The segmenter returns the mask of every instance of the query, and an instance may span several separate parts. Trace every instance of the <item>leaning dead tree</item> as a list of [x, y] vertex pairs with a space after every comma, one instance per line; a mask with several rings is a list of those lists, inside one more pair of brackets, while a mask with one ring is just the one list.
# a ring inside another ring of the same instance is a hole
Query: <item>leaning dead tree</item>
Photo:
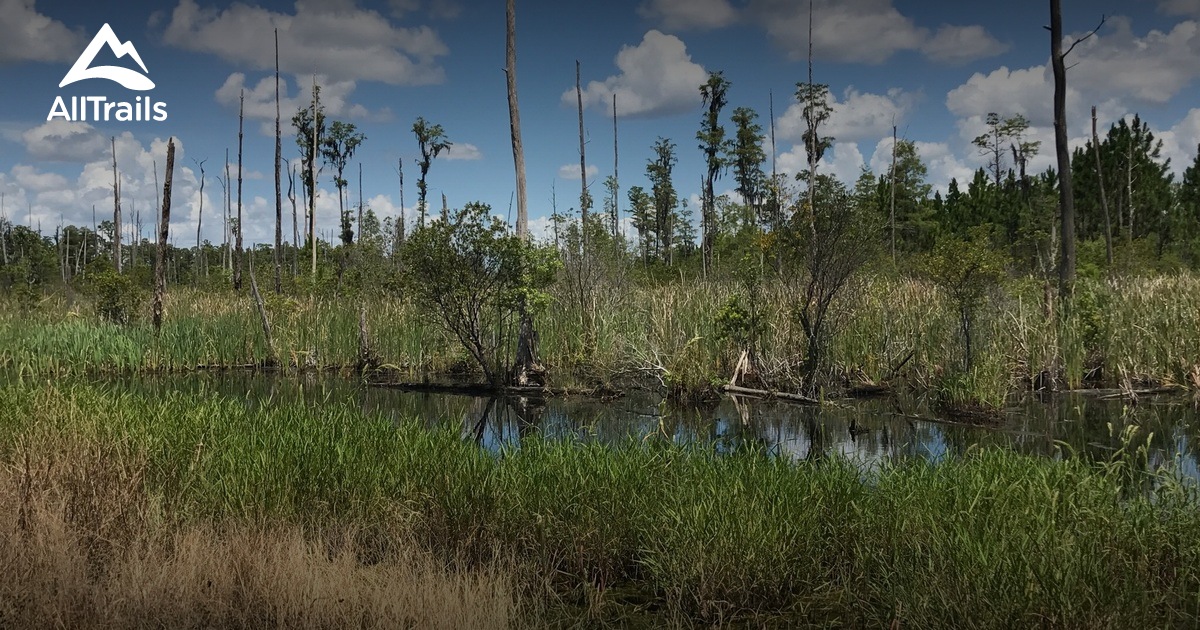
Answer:
[[[517, 234], [525, 243], [529, 241], [526, 189], [526, 178], [519, 112], [516, 75], [515, 0], [506, 0], [506, 61], [507, 95], [510, 118], [510, 128], [514, 160], [517, 197]], [[544, 381], [544, 370], [537, 358], [537, 334], [527, 305], [522, 299], [520, 310], [517, 352], [509, 379], [512, 384], [523, 386]]]
[[[201, 258], [204, 254], [202, 247], [202, 223], [205, 180], [205, 173], [204, 164], [207, 160], [201, 160], [196, 162], [200, 175], [199, 203], [196, 238], [196, 255], [198, 261], [205, 260]], [[197, 268], [197, 279], [199, 270], [205, 266], [203, 263]]]
[[165, 289], [166, 257], [172, 195], [172, 189], [175, 146], [172, 137], [168, 142], [166, 167], [162, 199], [161, 215], [158, 229], [154, 280], [155, 284], [152, 311], [153, 324], [156, 331], [161, 329], [163, 314], [163, 300]]

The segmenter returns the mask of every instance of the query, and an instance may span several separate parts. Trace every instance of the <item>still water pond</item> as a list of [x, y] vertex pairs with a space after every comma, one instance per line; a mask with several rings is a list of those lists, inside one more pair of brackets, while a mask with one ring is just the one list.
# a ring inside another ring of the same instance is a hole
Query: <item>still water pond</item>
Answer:
[[990, 428], [948, 425], [929, 420], [933, 416], [924, 401], [885, 399], [840, 402], [820, 409], [749, 399], [728, 399], [706, 406], [678, 405], [650, 392], [635, 391], [611, 401], [576, 398], [549, 400], [539, 406], [522, 407], [506, 401], [467, 396], [408, 392], [367, 386], [351, 380], [322, 376], [302, 377], [232, 374], [199, 374], [112, 381], [114, 387], [153, 392], [180, 390], [234, 398], [253, 408], [291, 401], [314, 405], [351, 403], [367, 413], [379, 413], [399, 423], [420, 421], [430, 426], [453, 426], [490, 449], [519, 445], [522, 437], [536, 433], [550, 438], [614, 443], [654, 439], [709, 443], [725, 451], [752, 443], [791, 459], [815, 459], [839, 453], [871, 466], [890, 459], [919, 458], [934, 460], [963, 453], [974, 446], [1003, 446], [1023, 453], [1059, 458], [1063, 449], [1105, 460], [1119, 447], [1121, 430], [1130, 425], [1139, 426], [1139, 445], [1150, 435], [1149, 465], [1169, 464], [1188, 477], [1200, 479], [1200, 407], [1193, 396], [1142, 397], [1137, 404], [1082, 395], [1029, 396], [1009, 401], [1002, 423]]

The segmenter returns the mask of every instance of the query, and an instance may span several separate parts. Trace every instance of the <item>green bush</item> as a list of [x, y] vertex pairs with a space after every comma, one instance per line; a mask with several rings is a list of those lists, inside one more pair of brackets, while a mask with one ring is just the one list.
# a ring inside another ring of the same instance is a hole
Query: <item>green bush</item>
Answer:
[[134, 283], [128, 276], [120, 274], [111, 269], [105, 269], [89, 275], [85, 291], [94, 298], [97, 315], [106, 320], [121, 325], [128, 324], [137, 319], [138, 314], [145, 300], [145, 291]]

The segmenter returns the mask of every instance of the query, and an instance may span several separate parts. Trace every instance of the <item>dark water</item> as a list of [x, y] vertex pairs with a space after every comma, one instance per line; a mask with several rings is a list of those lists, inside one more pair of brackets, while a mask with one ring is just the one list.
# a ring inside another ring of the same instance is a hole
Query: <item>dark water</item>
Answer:
[[916, 458], [935, 460], [961, 454], [976, 446], [999, 446], [1034, 455], [1062, 458], [1064, 451], [1105, 460], [1121, 447], [1121, 432], [1128, 426], [1137, 426], [1136, 445], [1143, 445], [1149, 436], [1148, 465], [1171, 465], [1188, 477], [1200, 480], [1200, 408], [1191, 396], [1141, 397], [1137, 404], [1078, 395], [1030, 396], [1010, 401], [1001, 424], [988, 428], [948, 425], [930, 420], [934, 415], [923, 401], [886, 399], [839, 402], [819, 409], [776, 402], [728, 398], [709, 406], [685, 406], [666, 401], [653, 393], [636, 391], [611, 401], [576, 398], [548, 400], [544, 404], [523, 406], [509, 401], [453, 395], [406, 392], [363, 385], [351, 380], [320, 376], [298, 378], [239, 374], [202, 374], [181, 376], [152, 377], [116, 382], [119, 387], [151, 391], [184, 390], [233, 397], [254, 408], [286, 401], [303, 401], [311, 405], [352, 402], [366, 413], [380, 413], [397, 421], [453, 426], [490, 449], [518, 445], [522, 437], [535, 433], [556, 439], [613, 443], [655, 439], [709, 443], [724, 451], [755, 443], [780, 456], [798, 460], [842, 454], [871, 467], [889, 459]]

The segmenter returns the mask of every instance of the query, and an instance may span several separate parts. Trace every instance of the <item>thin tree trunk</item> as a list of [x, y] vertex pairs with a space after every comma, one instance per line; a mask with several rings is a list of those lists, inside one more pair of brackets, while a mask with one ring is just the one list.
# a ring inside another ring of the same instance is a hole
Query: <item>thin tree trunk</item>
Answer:
[[[0, 220], [4, 225], [4, 230], [0, 231], [0, 252], [2, 252], [4, 265], [8, 265], [9, 261], [7, 249], [8, 223], [6, 212], [4, 210], [4, 193], [0, 193]], [[86, 238], [85, 245], [86, 247]]]
[[446, 194], [441, 192], [442, 206], [441, 215], [444, 223], [448, 224], [449, 220], [449, 213], [448, 202]]
[[515, 10], [515, 0], [506, 0], [506, 62], [505, 67], [507, 94], [510, 120], [510, 130], [516, 182], [517, 211], [516, 232], [521, 239], [528, 239], [528, 225], [526, 177], [518, 99], [516, 65]]
[[229, 149], [227, 148], [225, 154], [225, 177], [224, 182], [225, 202], [223, 212], [223, 236], [224, 240], [223, 247], [223, 266], [228, 271], [232, 271], [232, 228], [231, 223], [232, 201], [232, 183], [230, 172]]
[[1129, 146], [1127, 150], [1126, 163], [1126, 206], [1128, 215], [1126, 225], [1126, 239], [1127, 243], [1132, 243], [1134, 231], [1134, 214], [1133, 185], [1132, 168], [1134, 156], [1133, 149], [1134, 139], [1131, 130]]
[[282, 272], [282, 207], [281, 184], [281, 160], [280, 91], [279, 60], [278, 29], [276, 28], [274, 33], [275, 39], [275, 92], [276, 108], [275, 131], [275, 152], [274, 161], [275, 183], [276, 219], [274, 256], [275, 269], [274, 280], [276, 293], [280, 294], [282, 290], [281, 278]]
[[118, 176], [115, 146], [115, 136], [111, 137], [112, 147], [114, 186], [114, 227], [113, 232], [114, 244], [113, 253], [115, 270], [119, 274], [122, 270], [121, 231], [120, 186]]
[[1097, 111], [1094, 105], [1091, 110], [1093, 148], [1096, 164], [1096, 172], [1100, 197], [1105, 223], [1105, 233], [1106, 255], [1107, 264], [1111, 268], [1113, 264], [1113, 251], [1111, 225], [1111, 221], [1104, 183], [1099, 141], [1097, 129]]
[[235, 240], [235, 264], [233, 272], [233, 288], [239, 292], [242, 288], [243, 258], [244, 254], [243, 247], [243, 235], [244, 231], [242, 205], [243, 165], [243, 138], [244, 108], [244, 89], [240, 94], [239, 119], [238, 148], [237, 216]]
[[399, 198], [400, 208], [396, 226], [395, 241], [393, 245], [393, 257], [395, 262], [400, 263], [400, 250], [405, 241], [406, 233], [404, 199], [403, 162], [402, 158], [398, 158]]
[[359, 200], [357, 216], [357, 237], [359, 242], [361, 242], [362, 236], [363, 205], [362, 182], [362, 164], [360, 161], [359, 166]]
[[619, 191], [619, 184], [618, 167], [619, 163], [618, 142], [617, 111], [617, 97], [615, 93], [612, 95], [613, 109], [614, 153], [613, 190], [613, 202], [612, 233], [614, 238], [618, 235], [620, 218], [619, 203], [620, 198]]
[[165, 284], [167, 241], [169, 231], [175, 147], [172, 137], [168, 140], [166, 167], [163, 188], [161, 213], [157, 238], [155, 273], [155, 285], [152, 312], [153, 324], [156, 330], [161, 330]]
[[292, 208], [293, 243], [292, 262], [292, 267], [291, 271], [294, 278], [298, 273], [299, 230], [297, 208], [297, 199], [295, 193], [295, 170], [293, 165], [289, 162], [288, 166], [289, 178], [288, 198]]
[[580, 199], [581, 221], [581, 237], [584, 251], [587, 251], [587, 226], [588, 222], [587, 191], [587, 181], [585, 151], [585, 132], [583, 118], [583, 108], [580, 75], [580, 62], [576, 59], [576, 85], [578, 110], [581, 178], [581, 195]]
[[895, 213], [896, 187], [897, 134], [897, 127], [893, 124], [893, 137], [892, 158], [890, 176], [891, 181], [890, 200], [890, 220], [891, 242], [891, 252], [892, 262], [895, 263], [896, 259], [896, 236]]
[[202, 160], [198, 164], [200, 172], [199, 205], [196, 238], [196, 259], [199, 263], [203, 254], [201, 236], [203, 209], [205, 178], [204, 164]]
[[1059, 269], [1059, 294], [1068, 298], [1073, 292], [1076, 259], [1075, 246], [1074, 205], [1066, 114], [1066, 95], [1067, 91], [1065, 57], [1062, 47], [1062, 23], [1061, 0], [1050, 0], [1051, 14], [1051, 52], [1054, 80], [1054, 125], [1059, 187], [1062, 256]]
[[317, 271], [317, 237], [315, 225], [315, 205], [317, 172], [315, 168], [317, 148], [319, 144], [318, 121], [318, 97], [317, 86], [314, 74], [313, 83], [312, 116], [312, 136], [309, 160], [310, 182], [308, 190], [309, 216], [309, 228], [311, 252], [311, 272], [315, 279]]

